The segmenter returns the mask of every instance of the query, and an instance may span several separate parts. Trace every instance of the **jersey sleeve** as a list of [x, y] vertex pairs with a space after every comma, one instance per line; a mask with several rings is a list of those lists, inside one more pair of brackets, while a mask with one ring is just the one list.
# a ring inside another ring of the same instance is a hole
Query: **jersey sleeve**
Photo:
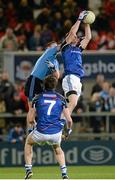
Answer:
[[50, 56], [55, 55], [57, 52], [58, 50], [56, 45], [55, 47], [51, 47], [47, 49], [47, 55]]
[[50, 60], [50, 57], [54, 56], [57, 52], [57, 46], [55, 47], [51, 47], [46, 49], [44, 53], [43, 53], [41, 57], [47, 60]]
[[59, 71], [59, 61], [58, 63], [57, 59], [54, 60], [55, 70]]
[[67, 102], [65, 98], [65, 97], [58, 93], [57, 94], [60, 99], [62, 103], [63, 108], [67, 108]]

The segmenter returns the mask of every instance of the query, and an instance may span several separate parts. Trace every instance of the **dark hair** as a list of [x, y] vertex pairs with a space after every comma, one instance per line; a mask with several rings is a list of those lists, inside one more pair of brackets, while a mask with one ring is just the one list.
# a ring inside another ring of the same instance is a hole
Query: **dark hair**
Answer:
[[46, 46], [47, 47], [49, 47], [53, 44], [58, 42], [55, 41], [51, 41], [47, 43]]
[[58, 80], [55, 76], [51, 75], [50, 75], [46, 76], [46, 78], [44, 80], [44, 84], [45, 90], [55, 90], [58, 82]]

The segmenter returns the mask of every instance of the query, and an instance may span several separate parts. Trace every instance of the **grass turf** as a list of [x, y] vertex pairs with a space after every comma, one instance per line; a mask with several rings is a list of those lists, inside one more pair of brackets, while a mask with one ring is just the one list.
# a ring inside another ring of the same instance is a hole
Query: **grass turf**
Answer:
[[[115, 179], [115, 166], [69, 166], [68, 169], [68, 174], [70, 179]], [[33, 170], [34, 176], [33, 174], [33, 179], [61, 179], [59, 167], [57, 166], [53, 167], [49, 166], [51, 167], [34, 167]], [[18, 168], [0, 168], [0, 179], [24, 179], [24, 174], [25, 176], [24, 169], [25, 168], [20, 168], [16, 167]]]

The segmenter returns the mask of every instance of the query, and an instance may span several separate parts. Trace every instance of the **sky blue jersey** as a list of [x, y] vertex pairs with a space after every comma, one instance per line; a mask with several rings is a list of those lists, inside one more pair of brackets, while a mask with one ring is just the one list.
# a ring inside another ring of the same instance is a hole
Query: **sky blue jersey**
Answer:
[[80, 78], [84, 76], [84, 72], [82, 64], [82, 49], [79, 47], [69, 44], [65, 46], [62, 50], [62, 59], [64, 63], [65, 76], [66, 75], [73, 74], [79, 77]]
[[40, 133], [47, 134], [55, 134], [61, 131], [62, 130], [65, 123], [65, 121], [64, 120], [60, 120], [60, 117], [64, 107], [67, 107], [65, 98], [61, 95], [58, 93], [54, 91], [47, 91], [37, 96], [33, 99], [33, 104], [36, 109], [37, 119], [37, 129]]
[[51, 61], [55, 66], [57, 71], [58, 69], [59, 71], [59, 64], [55, 56], [56, 56], [57, 50], [57, 46], [49, 48], [45, 49], [47, 50], [41, 55], [43, 56], [40, 56], [35, 65], [31, 73], [31, 75], [32, 75], [40, 79], [41, 80], [42, 80], [46, 77], [45, 76], [51, 73], [48, 68], [47, 64], [44, 62], [47, 60]]

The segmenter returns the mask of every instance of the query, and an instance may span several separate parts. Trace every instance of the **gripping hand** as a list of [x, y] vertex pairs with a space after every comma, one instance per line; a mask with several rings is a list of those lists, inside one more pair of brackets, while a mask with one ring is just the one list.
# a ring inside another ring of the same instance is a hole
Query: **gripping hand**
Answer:
[[51, 61], [47, 60], [45, 62], [50, 70], [53, 72], [55, 71], [55, 66]]
[[66, 130], [62, 136], [63, 139], [66, 140], [67, 140], [71, 133], [72, 133], [72, 129], [66, 129]]
[[78, 20], [82, 21], [84, 18], [88, 13], [89, 12], [85, 10], [83, 11], [79, 14]]

